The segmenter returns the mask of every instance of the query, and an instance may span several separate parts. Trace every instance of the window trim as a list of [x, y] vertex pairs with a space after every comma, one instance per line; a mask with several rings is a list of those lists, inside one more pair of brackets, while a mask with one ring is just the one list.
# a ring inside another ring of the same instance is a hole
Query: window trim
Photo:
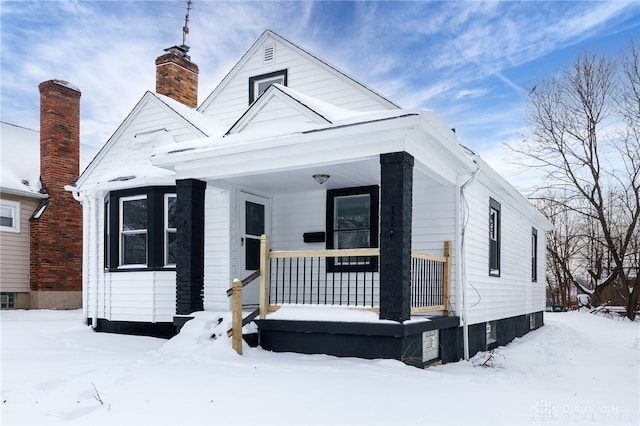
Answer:
[[537, 278], [538, 274], [537, 272], [538, 260], [538, 236], [537, 229], [532, 227], [531, 238], [531, 282], [537, 282]]
[[[500, 277], [501, 273], [501, 204], [492, 198], [489, 198], [489, 249], [488, 258], [489, 276]], [[495, 244], [495, 249], [491, 246]]]
[[[104, 262], [104, 269], [113, 272], [155, 271], [176, 270], [176, 265], [165, 265], [165, 203], [165, 194], [176, 194], [176, 186], [151, 186], [114, 191], [110, 192], [105, 198], [105, 218], [104, 247], [105, 251]], [[120, 200], [128, 198], [146, 196], [147, 202], [147, 264], [121, 265], [121, 237], [120, 231], [121, 221]]]
[[0, 231], [7, 232], [16, 233], [20, 233], [20, 203], [15, 201], [6, 200], [2, 199], [4, 200], [0, 200], [0, 207], [9, 209], [12, 213], [12, 217], [13, 221], [12, 226], [0, 225]]
[[256, 88], [257, 84], [266, 80], [270, 80], [278, 77], [282, 77], [284, 87], [288, 85], [288, 70], [286, 69], [276, 71], [255, 76], [249, 78], [249, 106], [259, 97], [261, 93], [256, 93]]
[[[118, 199], [118, 267], [122, 269], [146, 267], [149, 263], [149, 247], [150, 245], [148, 241], [149, 235], [149, 204], [147, 194], [138, 194], [140, 195], [135, 195], [120, 197]], [[147, 217], [146, 220], [146, 227], [133, 230], [125, 230], [123, 221], [124, 217], [124, 206], [126, 202], [134, 201], [138, 201], [141, 200], [145, 200]], [[124, 237], [131, 235], [145, 235], [146, 246], [145, 249], [145, 263], [124, 263], [124, 254], [123, 250], [124, 244]]]
[[[370, 235], [369, 247], [374, 248], [378, 247], [379, 241], [379, 185], [368, 186], [356, 187], [327, 190], [326, 195], [326, 249], [332, 249], [335, 247], [334, 236], [334, 224], [335, 198], [340, 197], [363, 195], [369, 195], [369, 213], [370, 217], [369, 228]], [[368, 263], [355, 265], [337, 265], [334, 257], [327, 257], [327, 272], [374, 272], [378, 271], [378, 257], [371, 257]]]
[[177, 234], [177, 227], [171, 228], [169, 226], [169, 215], [168, 202], [169, 198], [176, 198], [177, 203], [177, 193], [164, 193], [163, 214], [164, 219], [163, 220], [164, 244], [163, 243], [164, 254], [163, 258], [165, 267], [175, 267], [176, 263], [168, 263], [169, 245], [169, 241], [168, 237], [170, 233]]

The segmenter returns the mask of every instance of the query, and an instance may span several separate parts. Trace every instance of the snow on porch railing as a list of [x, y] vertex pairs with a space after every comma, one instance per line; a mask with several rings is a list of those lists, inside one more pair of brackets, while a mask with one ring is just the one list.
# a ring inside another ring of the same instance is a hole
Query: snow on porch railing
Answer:
[[450, 263], [451, 245], [449, 241], [444, 242], [444, 255], [442, 256], [412, 252], [411, 257], [411, 313], [422, 313], [434, 311], [443, 311], [444, 316], [448, 315], [448, 305], [450, 286]]

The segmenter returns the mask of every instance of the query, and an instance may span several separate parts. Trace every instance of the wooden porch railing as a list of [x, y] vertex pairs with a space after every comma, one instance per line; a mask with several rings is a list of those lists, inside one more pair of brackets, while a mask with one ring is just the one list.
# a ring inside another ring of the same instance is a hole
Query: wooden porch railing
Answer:
[[[259, 315], [261, 319], [265, 318], [268, 312], [277, 310], [282, 303], [326, 305], [346, 305], [378, 310], [379, 304], [379, 275], [378, 271], [358, 272], [337, 272], [327, 271], [326, 258], [340, 258], [342, 263], [349, 262], [363, 262], [374, 257], [379, 257], [379, 248], [318, 250], [306, 251], [269, 251], [269, 236], [261, 236], [260, 269], [243, 281], [234, 280], [232, 287], [226, 292], [232, 299], [233, 327], [228, 333], [233, 339], [232, 344], [237, 353], [242, 354], [242, 327]], [[443, 256], [439, 256], [412, 252], [411, 273], [411, 313], [419, 313], [442, 311], [448, 316], [448, 307], [450, 280], [450, 242], [445, 242]], [[242, 288], [258, 277], [260, 285], [259, 308], [244, 319], [242, 317]]]

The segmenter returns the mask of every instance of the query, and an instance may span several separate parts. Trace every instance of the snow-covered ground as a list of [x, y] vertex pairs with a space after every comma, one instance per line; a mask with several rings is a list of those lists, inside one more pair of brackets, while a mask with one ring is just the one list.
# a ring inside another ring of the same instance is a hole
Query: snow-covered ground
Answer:
[[201, 315], [172, 340], [98, 333], [81, 324], [81, 311], [1, 311], [1, 425], [33, 424], [134, 425], [276, 424], [281, 425], [326, 424], [382, 424], [405, 425], [425, 424], [550, 425], [591, 424], [639, 424], [640, 323], [599, 317], [585, 313], [545, 313], [545, 326], [490, 353], [480, 353], [470, 361], [420, 369], [389, 360], [366, 360], [315, 355], [279, 354], [244, 347], [245, 356], [236, 356], [225, 336], [227, 316], [220, 325], [216, 314]]

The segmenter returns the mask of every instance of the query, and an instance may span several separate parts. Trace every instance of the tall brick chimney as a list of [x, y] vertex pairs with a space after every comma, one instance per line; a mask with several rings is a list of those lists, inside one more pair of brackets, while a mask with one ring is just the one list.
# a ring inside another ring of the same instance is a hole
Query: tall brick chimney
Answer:
[[64, 186], [72, 184], [78, 179], [79, 168], [80, 91], [70, 83], [60, 80], [50, 80], [39, 84], [40, 98], [40, 169], [42, 192], [49, 194], [49, 204], [44, 212], [37, 218], [32, 219], [30, 226], [31, 249], [30, 270], [31, 308], [68, 309], [82, 307], [82, 213], [80, 204], [75, 201], [70, 192], [64, 190]]
[[175, 46], [165, 49], [166, 53], [160, 56], [156, 59], [156, 92], [165, 95], [186, 105], [192, 108], [197, 108], [198, 75], [199, 70], [197, 65], [191, 62], [188, 53], [189, 47], [185, 45]]

